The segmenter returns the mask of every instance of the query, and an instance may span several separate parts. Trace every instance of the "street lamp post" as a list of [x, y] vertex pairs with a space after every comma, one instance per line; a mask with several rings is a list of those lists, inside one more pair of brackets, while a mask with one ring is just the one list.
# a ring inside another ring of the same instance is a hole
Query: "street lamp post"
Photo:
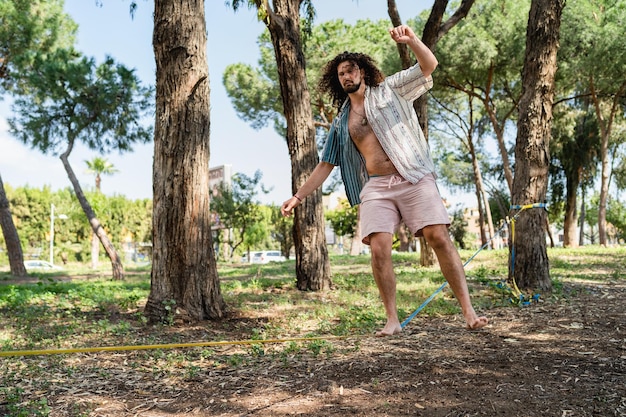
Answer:
[[[50, 219], [50, 265], [54, 265], [54, 226], [55, 212], [54, 214], [55, 206], [51, 202]], [[66, 219], [68, 218], [65, 214], [61, 214], [57, 216], [60, 219]]]

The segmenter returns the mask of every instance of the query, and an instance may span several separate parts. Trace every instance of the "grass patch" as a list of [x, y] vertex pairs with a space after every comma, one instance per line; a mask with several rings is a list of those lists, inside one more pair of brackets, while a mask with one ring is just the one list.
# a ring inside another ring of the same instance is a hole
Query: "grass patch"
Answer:
[[[142, 310], [149, 292], [149, 267], [136, 268], [124, 281], [112, 281], [106, 276], [86, 276], [84, 269], [67, 269], [66, 281], [55, 281], [50, 273], [39, 273], [35, 283], [23, 284], [7, 283], [10, 277], [6, 272], [0, 275], [0, 311], [5, 319], [0, 328], [0, 345], [2, 349], [53, 348], [83, 345], [123, 337], [135, 342], [147, 338], [154, 329], [146, 325]], [[295, 289], [294, 261], [264, 265], [218, 264], [223, 296], [232, 313], [255, 320], [255, 326], [246, 325], [251, 336], [256, 332], [268, 337], [301, 334], [321, 335], [330, 333], [338, 335], [369, 333], [385, 321], [376, 286], [370, 272], [369, 256], [343, 256], [331, 256], [334, 289], [327, 292], [300, 292]], [[585, 247], [577, 249], [554, 248], [548, 251], [555, 292], [561, 291], [565, 282], [626, 281], [626, 248]], [[438, 267], [426, 268], [419, 266], [419, 255], [402, 253], [393, 255], [397, 282], [399, 317], [406, 317], [444, 282]], [[484, 250], [465, 267], [474, 301], [481, 310], [504, 304], [505, 297], [489, 285], [506, 279], [508, 267], [508, 250], [488, 251]], [[458, 314], [458, 306], [447, 288], [442, 296], [438, 296], [422, 313], [428, 315]], [[474, 252], [461, 250], [461, 259], [469, 259]], [[221, 324], [232, 327], [232, 323], [226, 320]], [[206, 324], [214, 327], [220, 322]], [[170, 337], [175, 337], [176, 332], [170, 332]]]
[[[135, 268], [125, 281], [112, 281], [106, 276], [87, 275], [82, 267], [66, 270], [66, 281], [56, 281], [50, 273], [38, 273], [36, 283], [23, 284], [7, 283], [11, 277], [5, 272], [0, 275], [0, 312], [4, 318], [0, 331], [0, 348], [4, 350], [21, 349], [66, 348], [107, 344], [134, 344], [153, 340], [178, 341], [188, 337], [184, 331], [170, 331], [177, 326], [148, 327], [142, 313], [150, 286], [149, 267]], [[217, 329], [227, 337], [234, 331], [257, 339], [299, 335], [342, 335], [371, 333], [384, 323], [384, 314], [370, 269], [370, 256], [343, 256], [331, 256], [334, 290], [326, 292], [300, 292], [295, 289], [294, 261], [264, 265], [218, 264], [222, 292], [231, 314], [242, 318], [239, 322], [226, 319], [222, 322], [211, 322], [204, 324], [207, 328]], [[626, 248], [585, 247], [577, 249], [554, 248], [548, 251], [555, 294], [562, 296], [564, 283], [626, 281]], [[409, 315], [445, 281], [438, 267], [426, 268], [419, 266], [419, 255], [402, 253], [393, 255], [397, 282], [398, 308], [401, 319]], [[508, 250], [488, 251], [484, 250], [465, 267], [476, 308], [483, 310], [507, 304], [507, 295], [492, 284], [506, 279], [508, 267]], [[447, 289], [437, 297], [419, 314], [430, 315], [459, 314], [458, 305]], [[461, 250], [461, 259], [468, 259], [475, 253]]]

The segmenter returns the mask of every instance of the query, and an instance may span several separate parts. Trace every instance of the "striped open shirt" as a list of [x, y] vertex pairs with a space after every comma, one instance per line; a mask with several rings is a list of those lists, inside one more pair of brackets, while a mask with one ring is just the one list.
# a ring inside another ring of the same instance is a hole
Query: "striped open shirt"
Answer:
[[[411, 103], [428, 91], [433, 85], [432, 77], [423, 75], [418, 63], [411, 67], [388, 77], [378, 86], [374, 87], [365, 86], [365, 111], [368, 120], [383, 149], [402, 177], [414, 184], [426, 175], [435, 171], [434, 163], [430, 155], [429, 148]], [[348, 123], [350, 100], [347, 99], [332, 124], [320, 160], [335, 165], [339, 165], [348, 200], [352, 206], [360, 203], [360, 193], [369, 176], [366, 170], [364, 159], [354, 144], [349, 134]]]

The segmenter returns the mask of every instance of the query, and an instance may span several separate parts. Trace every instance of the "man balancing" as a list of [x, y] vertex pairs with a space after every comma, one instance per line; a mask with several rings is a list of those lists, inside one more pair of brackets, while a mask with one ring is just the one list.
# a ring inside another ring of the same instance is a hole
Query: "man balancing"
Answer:
[[321, 92], [329, 94], [339, 111], [331, 127], [322, 153], [321, 160], [307, 180], [292, 197], [282, 204], [281, 211], [286, 217], [330, 175], [335, 166], [339, 166], [348, 199], [351, 205], [360, 204], [360, 214], [363, 242], [370, 246], [372, 271], [385, 309], [387, 323], [376, 335], [389, 336], [402, 332], [396, 305], [396, 280], [391, 257], [394, 233], [402, 221], [416, 237], [423, 236], [436, 254], [443, 274], [459, 303], [468, 329], [479, 329], [488, 324], [488, 318], [477, 315], [471, 302], [461, 259], [448, 233], [450, 221], [435, 181], [435, 168], [423, 133], [412, 105], [413, 101], [428, 91], [433, 85], [431, 74], [438, 65], [437, 59], [408, 26], [402, 25], [389, 30], [394, 42], [408, 44], [418, 60], [414, 66], [387, 77], [377, 68], [372, 58], [364, 54], [347, 52], [338, 55], [324, 67], [320, 84]]

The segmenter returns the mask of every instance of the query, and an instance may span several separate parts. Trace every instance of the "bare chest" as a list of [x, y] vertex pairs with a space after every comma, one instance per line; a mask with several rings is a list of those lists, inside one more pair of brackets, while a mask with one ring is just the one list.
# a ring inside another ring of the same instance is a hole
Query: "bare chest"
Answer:
[[357, 145], [369, 136], [374, 134], [372, 129], [367, 119], [364, 117], [351, 112], [348, 123], [349, 132], [352, 139]]
[[365, 160], [367, 169], [370, 174], [384, 175], [397, 172], [395, 168], [384, 151], [378, 139], [374, 133], [368, 121], [363, 122], [363, 118], [356, 115], [351, 114], [348, 123], [349, 132], [353, 142]]

